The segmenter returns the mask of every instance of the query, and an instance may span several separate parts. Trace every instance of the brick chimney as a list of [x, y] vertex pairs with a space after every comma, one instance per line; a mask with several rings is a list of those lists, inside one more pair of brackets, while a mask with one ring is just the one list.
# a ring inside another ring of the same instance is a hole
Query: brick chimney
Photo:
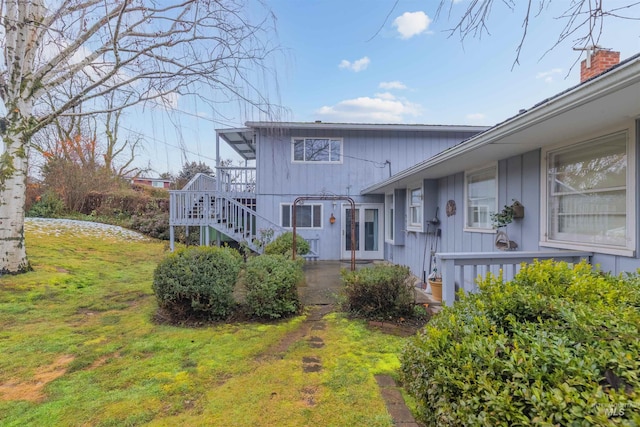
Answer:
[[581, 77], [580, 81], [581, 83], [606, 71], [620, 62], [620, 52], [597, 48], [594, 48], [593, 53], [588, 52], [589, 57], [581, 62]]

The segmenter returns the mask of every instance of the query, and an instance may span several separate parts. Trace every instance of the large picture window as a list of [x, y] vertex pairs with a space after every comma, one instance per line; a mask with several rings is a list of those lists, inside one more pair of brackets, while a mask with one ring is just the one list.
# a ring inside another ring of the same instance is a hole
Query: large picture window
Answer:
[[333, 163], [338, 163], [342, 161], [342, 139], [320, 138], [293, 138], [293, 162], [310, 162]]
[[633, 249], [634, 242], [632, 236], [634, 208], [630, 198], [631, 172], [628, 132], [624, 131], [600, 137], [590, 141], [548, 151], [546, 155], [546, 230], [543, 241], [562, 244], [569, 248], [575, 245], [617, 249]]
[[495, 165], [490, 167], [475, 171], [465, 173], [465, 228], [471, 230], [493, 230], [491, 220], [491, 214], [496, 212], [497, 206], [497, 168]]
[[[322, 228], [322, 204], [305, 204], [303, 205], [297, 205], [296, 210], [296, 228]], [[284, 228], [292, 228], [293, 226], [292, 216], [293, 212], [293, 208], [292, 204], [281, 204], [281, 226]]]

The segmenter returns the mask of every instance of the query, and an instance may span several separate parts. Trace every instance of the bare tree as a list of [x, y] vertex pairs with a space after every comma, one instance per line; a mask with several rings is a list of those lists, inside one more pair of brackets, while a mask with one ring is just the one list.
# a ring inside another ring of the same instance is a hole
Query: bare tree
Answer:
[[[209, 94], [215, 90], [216, 99], [243, 100], [267, 115], [271, 108], [264, 89], [253, 83], [255, 77], [271, 76], [265, 64], [273, 50], [270, 34], [274, 17], [265, 9], [265, 17], [256, 23], [249, 21], [247, 13], [258, 14], [256, 7], [248, 7], [239, 0], [181, 0], [170, 2], [141, 0], [0, 0], [0, 42], [4, 54], [0, 69], [0, 96], [7, 114], [0, 122], [4, 149], [0, 157], [0, 272], [16, 273], [28, 270], [23, 227], [28, 158], [31, 138], [59, 117], [114, 112], [130, 106], [152, 101], [161, 104], [173, 101], [181, 96], [192, 95], [209, 102]], [[112, 106], [104, 102], [105, 96], [114, 94]]]
[[463, 41], [468, 37], [480, 37], [490, 34], [488, 20], [496, 8], [506, 8], [521, 15], [522, 29], [516, 49], [516, 56], [513, 65], [519, 64], [520, 56], [531, 25], [533, 20], [550, 13], [551, 4], [560, 4], [561, 12], [553, 17], [563, 21], [564, 25], [551, 49], [566, 41], [570, 41], [575, 48], [589, 49], [597, 46], [602, 35], [605, 19], [612, 18], [631, 20], [640, 20], [640, 1], [614, 2], [608, 2], [604, 0], [574, 0], [570, 1], [556, 0], [471, 0], [463, 7], [460, 15], [453, 17], [454, 9], [453, 0], [441, 0], [435, 17], [446, 14], [450, 19], [454, 19], [455, 24], [449, 31], [450, 35], [458, 34]]
[[[105, 168], [121, 178], [136, 176], [143, 171], [133, 165], [137, 152], [143, 141], [140, 136], [136, 136], [131, 139], [127, 138], [123, 140], [119, 138], [120, 121], [123, 111], [122, 109], [116, 110], [109, 109], [106, 114], [105, 129], [105, 139], [103, 159]], [[114, 107], [114, 102], [115, 92], [108, 95], [107, 105]]]

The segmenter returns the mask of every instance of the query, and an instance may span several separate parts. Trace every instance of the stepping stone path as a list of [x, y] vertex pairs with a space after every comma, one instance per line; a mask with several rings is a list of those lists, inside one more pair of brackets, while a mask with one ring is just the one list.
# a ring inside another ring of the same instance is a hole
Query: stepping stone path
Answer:
[[[316, 305], [311, 307], [306, 320], [301, 324], [299, 328], [285, 336], [280, 342], [265, 353], [261, 357], [274, 358], [283, 358], [289, 347], [299, 341], [306, 340], [310, 349], [319, 349], [325, 346], [324, 340], [319, 336], [326, 327], [323, 317], [334, 309], [332, 305]], [[393, 419], [395, 426], [408, 427], [422, 427], [415, 420], [404, 402], [399, 388], [392, 377], [385, 375], [376, 375], [376, 379], [388, 411]], [[323, 368], [321, 358], [316, 355], [302, 356], [302, 369], [304, 374], [312, 374], [321, 372]], [[307, 385], [300, 390], [304, 404], [308, 407], [316, 406], [315, 396], [319, 387], [311, 385]]]
[[[311, 308], [307, 318], [298, 330], [291, 333], [289, 337], [282, 340], [289, 343], [280, 351], [285, 352], [289, 345], [298, 340], [306, 339], [310, 348], [315, 349], [322, 348], [325, 344], [323, 340], [319, 335], [326, 327], [323, 317], [333, 310], [333, 306], [336, 302], [334, 295], [339, 293], [343, 287], [340, 276], [340, 267], [348, 267], [338, 262], [327, 261], [306, 262], [304, 266], [306, 281], [303, 287], [299, 288], [300, 297], [304, 305]], [[378, 375], [376, 379], [388, 411], [393, 419], [395, 426], [410, 427], [420, 427], [405, 404], [400, 391], [393, 378], [387, 375]], [[311, 374], [322, 371], [322, 360], [315, 355], [302, 357], [302, 368], [304, 373]], [[310, 407], [315, 406], [315, 394], [318, 387], [306, 386], [301, 391], [305, 404]], [[413, 335], [415, 331], [398, 331], [398, 327], [394, 325], [393, 332], [402, 335]], [[389, 333], [387, 325], [381, 325], [385, 332]], [[311, 325], [309, 329], [306, 325]], [[295, 335], [295, 339], [291, 338]]]
[[394, 426], [411, 427], [420, 427], [406, 405], [402, 396], [399, 388], [392, 377], [388, 375], [376, 375], [375, 378], [381, 390], [381, 394], [385, 401], [387, 409], [394, 421]]

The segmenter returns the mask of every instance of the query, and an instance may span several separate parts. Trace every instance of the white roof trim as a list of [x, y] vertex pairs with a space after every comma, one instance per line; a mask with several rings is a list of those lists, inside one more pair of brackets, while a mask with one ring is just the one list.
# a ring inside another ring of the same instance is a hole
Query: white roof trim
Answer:
[[347, 130], [373, 130], [378, 131], [382, 130], [397, 131], [429, 131], [452, 132], [480, 132], [490, 128], [486, 126], [456, 125], [436, 125], [414, 124], [378, 124], [356, 123], [341, 123], [319, 122], [255, 122], [249, 121], [244, 124], [248, 127], [258, 129], [324, 129]]

